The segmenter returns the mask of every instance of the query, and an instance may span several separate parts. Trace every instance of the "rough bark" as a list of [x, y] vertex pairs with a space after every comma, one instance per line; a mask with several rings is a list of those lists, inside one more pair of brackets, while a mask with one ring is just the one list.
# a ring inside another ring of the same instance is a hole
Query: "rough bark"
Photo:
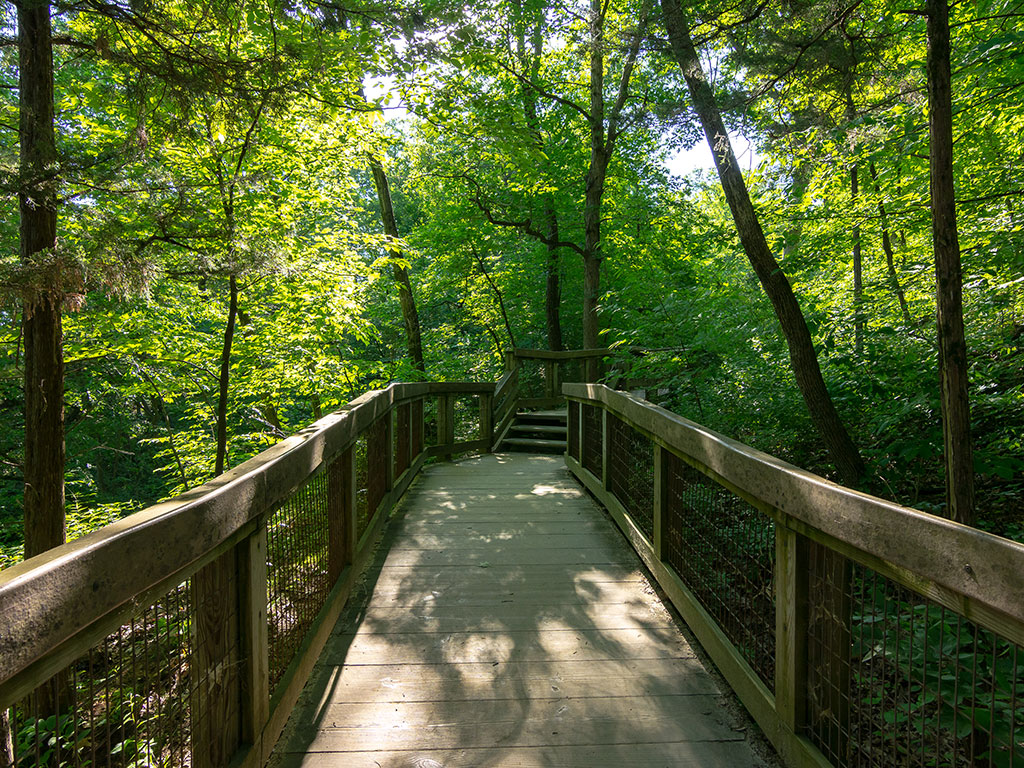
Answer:
[[[399, 298], [406, 334], [407, 350], [415, 368], [421, 372], [425, 372], [420, 323], [408, 270], [399, 263], [403, 255], [398, 249], [388, 249], [392, 260], [393, 275], [399, 290]], [[378, 159], [371, 155], [369, 160], [380, 205], [383, 230], [389, 237], [397, 239], [399, 235], [393, 207], [387, 175]]]
[[888, 281], [894, 294], [897, 298], [905, 325], [909, 328], [913, 325], [905, 295], [896, 270], [891, 235], [888, 222], [888, 215], [882, 198], [875, 165], [872, 161], [869, 165], [869, 171], [873, 182], [875, 193], [878, 199], [878, 208], [882, 232], [881, 237], [883, 250], [886, 260]]
[[217, 441], [215, 475], [219, 475], [224, 471], [227, 453], [227, 408], [230, 379], [230, 359], [238, 307], [238, 290], [236, 277], [232, 274], [229, 279], [229, 308], [223, 341], [219, 379], [219, 393], [217, 407], [217, 426], [216, 433]]
[[[599, 332], [598, 306], [600, 295], [600, 265], [603, 257], [601, 239], [601, 207], [608, 167], [620, 132], [620, 115], [628, 97], [631, 80], [641, 41], [645, 34], [650, 6], [646, 0], [641, 7], [635, 36], [626, 54], [615, 100], [610, 107], [606, 107], [604, 95], [604, 27], [606, 6], [599, 0], [591, 0], [589, 28], [590, 34], [590, 101], [589, 118], [591, 153], [585, 183], [583, 259], [584, 263], [583, 348], [599, 348]], [[588, 361], [586, 378], [590, 381], [595, 380], [599, 361]]]
[[56, 152], [54, 130], [54, 76], [49, 2], [22, 1], [18, 5], [19, 50], [20, 212], [20, 258], [33, 275], [24, 297], [25, 492], [24, 497], [25, 555], [26, 559], [63, 543], [66, 537], [64, 507], [64, 467], [65, 461], [63, 387], [64, 374], [61, 313], [62, 293], [60, 269], [53, 256], [45, 254], [56, 246]]
[[865, 465], [836, 410], [822, 376], [816, 352], [805, 319], [787, 278], [771, 253], [747, 190], [713, 94], [690, 36], [688, 25], [678, 0], [661, 0], [673, 54], [683, 73], [695, 108], [712, 151], [719, 176], [745, 252], [769, 299], [778, 318], [788, 345], [793, 372], [813, 422], [828, 450], [842, 481], [849, 485], [857, 485], [864, 480]]
[[[853, 301], [855, 352], [858, 357], [862, 357], [864, 352], [865, 322], [864, 313], [862, 243], [860, 223], [856, 223], [852, 230]], [[857, 165], [853, 164], [851, 168], [851, 204], [855, 211], [859, 192], [859, 178]]]
[[949, 17], [947, 0], [928, 0], [927, 11], [931, 210], [936, 279], [940, 390], [942, 410], [946, 484], [947, 514], [951, 519], [967, 524], [974, 523], [974, 478], [968, 390], [968, 364], [962, 305], [962, 277], [954, 192]]
[[[559, 351], [564, 349], [560, 318], [561, 295], [559, 255], [558, 246], [548, 245], [547, 250], [546, 275], [545, 308], [546, 329], [549, 349], [553, 351]], [[553, 242], [559, 239], [557, 212], [549, 201], [545, 208], [545, 215], [549, 237]]]
[[[560, 316], [561, 294], [558, 239], [559, 235], [557, 214], [551, 195], [543, 195], [541, 202], [548, 239], [545, 267], [545, 310], [546, 332], [549, 348], [554, 351], [563, 350]], [[529, 82], [535, 82], [539, 74], [543, 51], [543, 14], [541, 9], [536, 9], [530, 33], [531, 55], [527, 54], [527, 26], [522, 0], [514, 0], [513, 5], [517, 16], [516, 54], [523, 71], [529, 73]], [[544, 151], [544, 142], [538, 111], [538, 93], [528, 82], [523, 82], [520, 89], [525, 121], [532, 135], [537, 149]]]

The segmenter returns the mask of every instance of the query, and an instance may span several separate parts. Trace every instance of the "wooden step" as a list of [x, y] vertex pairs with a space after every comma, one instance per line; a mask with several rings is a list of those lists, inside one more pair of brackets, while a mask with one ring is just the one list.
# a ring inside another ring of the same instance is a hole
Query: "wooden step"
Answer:
[[500, 446], [500, 450], [507, 451], [524, 452], [544, 454], [564, 454], [567, 446], [565, 441], [535, 438], [526, 438], [510, 437], [504, 439]]
[[515, 415], [515, 424], [537, 424], [560, 425], [565, 426], [567, 423], [567, 415], [565, 411], [539, 411], [535, 412], [520, 412]]
[[516, 422], [511, 426], [510, 432], [517, 434], [513, 436], [522, 436], [527, 433], [547, 437], [551, 439], [564, 439], [567, 433], [567, 429], [565, 425], [553, 424], [529, 424]]

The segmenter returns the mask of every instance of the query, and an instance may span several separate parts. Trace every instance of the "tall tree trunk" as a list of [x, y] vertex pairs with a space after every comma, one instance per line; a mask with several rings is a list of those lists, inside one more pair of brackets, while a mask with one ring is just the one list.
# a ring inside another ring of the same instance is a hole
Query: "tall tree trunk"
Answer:
[[[863, 300], [863, 273], [861, 227], [858, 219], [852, 230], [853, 245], [852, 252], [853, 278], [853, 303], [855, 350], [858, 359], [863, 356], [864, 350], [865, 322]], [[855, 162], [851, 167], [851, 205], [856, 216], [857, 200], [859, 192], [859, 178], [857, 166]]]
[[927, 0], [929, 125], [930, 141], [930, 184], [937, 301], [937, 324], [946, 485], [947, 516], [964, 524], [974, 524], [974, 477], [968, 390], [968, 365], [962, 305], [962, 275], [956, 216], [953, 171], [953, 144], [950, 59], [949, 14], [946, 0]]
[[585, 182], [584, 235], [584, 261], [583, 348], [598, 348], [599, 322], [597, 313], [600, 285], [601, 244], [600, 240], [601, 206], [609, 158], [605, 137], [604, 70], [604, 20], [601, 0], [591, 0], [589, 29], [590, 37], [590, 108], [589, 114], [591, 155]]
[[913, 323], [903, 289], [900, 283], [895, 265], [894, 254], [886, 209], [882, 198], [875, 165], [873, 161], [868, 165], [878, 203], [878, 207], [882, 233], [881, 237], [883, 250], [886, 260], [888, 280], [891, 288], [899, 303], [905, 326], [909, 328]]
[[482, 256], [477, 250], [474, 245], [470, 243], [471, 252], [481, 273], [490, 287], [495, 296], [496, 302], [500, 312], [509, 343], [511, 349], [515, 349], [517, 345], [506, 308], [503, 294], [497, 284], [490, 275]]
[[[392, 259], [393, 275], [399, 290], [399, 297], [406, 334], [408, 355], [417, 371], [426, 372], [423, 354], [420, 324], [410, 279], [407, 269], [397, 262], [402, 258], [402, 252], [389, 248], [389, 253]], [[397, 239], [399, 235], [395, 218], [388, 180], [382, 165], [376, 157], [371, 155], [369, 160], [380, 205], [383, 229], [388, 236]]]
[[865, 465], [838, 414], [822, 377], [817, 357], [806, 322], [789, 282], [771, 253], [747, 190], [713, 94], [691, 39], [687, 23], [678, 0], [661, 0], [672, 51], [682, 71], [713, 156], [742, 244], [750, 262], [773, 306], [788, 344], [793, 372], [814, 424], [827, 447], [842, 481], [850, 486], [860, 484], [865, 474]]
[[65, 542], [64, 483], [65, 445], [64, 441], [62, 319], [61, 314], [62, 292], [60, 268], [55, 255], [44, 254], [56, 246], [56, 181], [53, 177], [57, 160], [54, 130], [54, 74], [49, 3], [24, 0], [18, 4], [19, 59], [20, 209], [20, 256], [23, 263], [41, 268], [36, 276], [42, 287], [26, 290], [23, 303], [25, 358], [24, 386], [25, 406], [25, 480], [24, 503], [25, 555], [26, 559]]
[[[560, 271], [558, 246], [548, 244], [547, 251], [546, 274], [545, 309], [546, 327], [549, 350], [559, 351], [564, 349], [560, 318], [561, 295], [560, 280]], [[552, 203], [549, 199], [545, 206], [545, 215], [549, 240], [558, 241], [558, 223], [557, 214]]]
[[228, 315], [225, 330], [222, 351], [219, 381], [219, 394], [217, 406], [217, 444], [215, 474], [219, 475], [224, 471], [227, 454], [227, 411], [230, 377], [230, 359], [238, 307], [238, 295], [237, 280], [235, 275], [231, 275], [229, 279], [229, 288], [230, 294]]
[[[522, 0], [513, 0], [516, 25], [516, 54], [523, 71], [528, 73], [531, 82], [523, 82], [520, 91], [526, 124], [533, 136], [536, 147], [543, 152], [544, 140], [538, 113], [538, 95], [532, 84], [538, 78], [543, 52], [543, 10], [539, 5], [533, 9], [532, 26], [530, 30], [531, 54], [527, 54], [527, 20], [525, 16]], [[545, 268], [545, 316], [548, 347], [555, 352], [563, 349], [560, 315], [561, 295], [559, 261], [559, 246], [554, 244], [558, 239], [558, 219], [551, 195], [544, 195], [542, 199], [543, 216], [549, 240]]]

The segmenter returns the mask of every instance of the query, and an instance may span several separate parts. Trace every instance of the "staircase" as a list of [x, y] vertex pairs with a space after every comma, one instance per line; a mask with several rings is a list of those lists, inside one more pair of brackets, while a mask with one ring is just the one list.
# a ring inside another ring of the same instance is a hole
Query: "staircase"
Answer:
[[549, 454], [564, 454], [567, 446], [567, 414], [565, 409], [524, 412], [518, 412], [500, 444], [499, 450]]

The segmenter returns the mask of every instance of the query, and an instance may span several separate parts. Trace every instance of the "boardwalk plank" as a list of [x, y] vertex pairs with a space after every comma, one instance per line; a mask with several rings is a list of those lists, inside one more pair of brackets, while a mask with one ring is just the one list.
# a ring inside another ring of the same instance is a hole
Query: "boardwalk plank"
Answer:
[[721, 694], [647, 582], [635, 554], [567, 473], [560, 457], [520, 455], [491, 456], [429, 467], [408, 495], [376, 567], [366, 575], [367, 600], [348, 609], [340, 619], [275, 753], [276, 768], [359, 766], [386, 768], [457, 768], [559, 766], [563, 768], [702, 766], [728, 768], [761, 765], [721, 704]]

